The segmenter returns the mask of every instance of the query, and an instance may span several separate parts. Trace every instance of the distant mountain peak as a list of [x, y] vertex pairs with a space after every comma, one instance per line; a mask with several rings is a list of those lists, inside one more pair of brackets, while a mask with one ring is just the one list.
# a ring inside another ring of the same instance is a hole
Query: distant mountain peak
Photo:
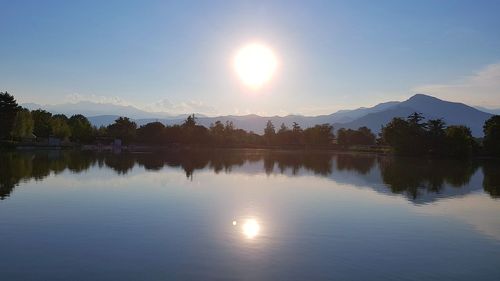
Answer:
[[481, 111], [462, 103], [443, 100], [435, 97], [423, 94], [415, 94], [405, 101], [398, 103], [383, 110], [375, 111], [358, 118], [352, 121], [341, 124], [337, 124], [336, 128], [342, 128], [340, 127], [355, 129], [362, 126], [366, 126], [375, 132], [379, 132], [381, 127], [389, 122], [395, 117], [400, 117], [404, 118], [414, 112], [422, 113], [426, 119], [442, 118], [448, 125], [464, 125], [470, 128], [474, 136], [480, 136], [484, 133], [482, 128], [485, 121], [490, 118], [491, 114]]
[[408, 99], [407, 101], [430, 101], [428, 102], [437, 101], [444, 101], [440, 99], [433, 96], [428, 95], [420, 93], [417, 93]]

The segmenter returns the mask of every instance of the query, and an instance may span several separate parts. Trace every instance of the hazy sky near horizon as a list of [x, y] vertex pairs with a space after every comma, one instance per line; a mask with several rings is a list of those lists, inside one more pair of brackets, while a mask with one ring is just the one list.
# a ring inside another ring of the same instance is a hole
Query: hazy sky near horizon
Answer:
[[[14, 1], [0, 0], [0, 91], [9, 91], [21, 102], [52, 104], [85, 100], [131, 105], [148, 110], [174, 113], [235, 114], [257, 113], [267, 115], [295, 113], [309, 115], [328, 114], [340, 109], [368, 106], [391, 100], [403, 100], [417, 92], [430, 94], [445, 99], [490, 107], [500, 107], [500, 1], [283, 1]], [[277, 55], [279, 66], [274, 78], [260, 90], [247, 89], [237, 78], [231, 63], [238, 48], [254, 41], [262, 42], [271, 47]]]

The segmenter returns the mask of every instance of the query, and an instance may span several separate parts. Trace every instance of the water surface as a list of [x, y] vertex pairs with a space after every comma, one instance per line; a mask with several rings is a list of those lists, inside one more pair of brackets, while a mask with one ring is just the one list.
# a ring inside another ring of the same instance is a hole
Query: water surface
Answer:
[[255, 150], [192, 150], [175, 152], [106, 154], [63, 151], [0, 153], [0, 280], [500, 280], [500, 199], [500, 164], [494, 161], [469, 161], [402, 159], [367, 155]]

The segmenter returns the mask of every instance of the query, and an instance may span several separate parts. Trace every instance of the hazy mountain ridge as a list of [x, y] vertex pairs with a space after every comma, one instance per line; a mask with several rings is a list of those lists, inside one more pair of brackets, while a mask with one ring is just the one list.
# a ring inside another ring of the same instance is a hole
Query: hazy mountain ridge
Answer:
[[[474, 136], [483, 136], [482, 127], [484, 122], [493, 115], [462, 103], [445, 101], [428, 95], [416, 94], [404, 102], [392, 101], [378, 104], [372, 107], [366, 107], [350, 110], [341, 110], [328, 115], [312, 116], [293, 115], [265, 117], [253, 114], [238, 116], [233, 115], [210, 117], [196, 114], [198, 123], [207, 127], [219, 120], [224, 123], [228, 121], [233, 122], [236, 127], [261, 134], [267, 121], [271, 119], [277, 130], [283, 122], [289, 128], [295, 121], [304, 128], [325, 123], [333, 124], [335, 129], [346, 128], [356, 129], [364, 125], [377, 134], [381, 128], [395, 117], [406, 117], [414, 112], [421, 112], [427, 119], [442, 118], [449, 125], [465, 125], [470, 127]], [[147, 112], [131, 106], [124, 106], [109, 104], [99, 104], [88, 102], [79, 102], [80, 103], [43, 106], [35, 104], [21, 104], [30, 109], [42, 108], [53, 113], [62, 113], [69, 115], [80, 113], [88, 117], [91, 123], [96, 126], [105, 126], [111, 124], [120, 116], [126, 116], [132, 119], [140, 126], [148, 123], [157, 121], [167, 125], [181, 124], [188, 114], [173, 116], [166, 113], [155, 113]]]
[[419, 112], [423, 114], [426, 119], [442, 118], [448, 125], [464, 125], [470, 128], [474, 136], [482, 136], [484, 122], [492, 116], [492, 114], [484, 112], [470, 106], [460, 103], [445, 101], [431, 96], [420, 94], [416, 94], [407, 100], [399, 103], [385, 110], [375, 113], [368, 114], [351, 122], [339, 124], [335, 124], [337, 128], [343, 127], [356, 129], [361, 126], [366, 126], [375, 132], [379, 132], [382, 125], [387, 124], [393, 117], [406, 117], [413, 112]]
[[378, 104], [372, 107], [362, 107], [357, 109], [351, 110], [340, 110], [330, 115], [331, 116], [339, 120], [333, 122], [340, 123], [344, 123], [348, 122], [353, 121], [358, 118], [362, 117], [368, 114], [382, 111], [387, 109], [400, 103], [401, 102], [395, 101], [389, 101], [391, 102], [386, 102]]
[[52, 105], [42, 105], [34, 103], [23, 103], [22, 106], [31, 110], [35, 110], [40, 108], [48, 111], [54, 114], [64, 114], [70, 116], [76, 114], [81, 114], [88, 117], [93, 116], [108, 115], [126, 116], [133, 119], [150, 118], [176, 118], [178, 116], [160, 112], [151, 112], [142, 110], [132, 106], [118, 105], [110, 103], [99, 103], [87, 101], [82, 101], [74, 103], [67, 103]]
[[481, 111], [492, 114], [499, 115], [500, 115], [500, 108], [496, 109], [483, 107], [481, 106], [475, 106], [475, 108]]

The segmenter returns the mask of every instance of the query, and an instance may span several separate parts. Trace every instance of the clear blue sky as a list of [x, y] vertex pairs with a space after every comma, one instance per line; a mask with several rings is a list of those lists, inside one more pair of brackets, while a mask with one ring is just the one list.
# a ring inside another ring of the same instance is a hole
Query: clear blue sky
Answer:
[[[417, 91], [426, 92], [443, 98], [500, 108], [500, 63], [500, 1], [213, 1], [0, 1], [0, 90], [9, 90], [20, 102], [53, 103], [82, 100], [106, 101], [133, 105], [151, 110], [194, 111], [211, 114], [238, 114], [249, 113], [272, 114], [299, 113], [309, 115], [330, 113], [338, 109], [372, 105], [378, 102], [405, 99]], [[239, 46], [257, 39], [272, 47], [279, 57], [280, 67], [271, 83], [256, 93], [248, 90], [235, 77], [230, 62]]]

